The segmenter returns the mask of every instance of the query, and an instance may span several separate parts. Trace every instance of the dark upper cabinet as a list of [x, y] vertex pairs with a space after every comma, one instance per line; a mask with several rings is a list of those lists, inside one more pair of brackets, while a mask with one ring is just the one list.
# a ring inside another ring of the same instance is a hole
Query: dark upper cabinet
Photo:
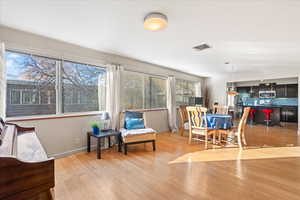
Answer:
[[259, 88], [260, 91], [267, 91], [271, 89], [271, 87], [266, 85], [260, 85]]
[[276, 93], [276, 97], [279, 98], [297, 98], [298, 96], [298, 85], [296, 84], [289, 84], [285, 85], [278, 85], [275, 87]]
[[298, 96], [298, 85], [296, 84], [290, 84], [288, 85], [287, 86], [287, 96], [285, 97], [290, 98], [297, 98]]
[[257, 86], [253, 86], [251, 90], [250, 97], [253, 98], [258, 98], [259, 96], [259, 87]]
[[268, 86], [264, 85], [248, 87], [237, 87], [237, 92], [242, 93], [247, 93], [249, 94], [251, 98], [258, 98], [259, 96], [259, 91], [267, 91], [271, 90], [271, 89], [276, 91], [276, 98], [298, 98], [298, 84], [284, 84], [286, 85], [282, 85]]
[[250, 93], [251, 87], [237, 87], [237, 92], [240, 93]]
[[276, 97], [279, 98], [285, 98], [287, 95], [286, 85], [277, 85], [275, 88], [276, 93]]

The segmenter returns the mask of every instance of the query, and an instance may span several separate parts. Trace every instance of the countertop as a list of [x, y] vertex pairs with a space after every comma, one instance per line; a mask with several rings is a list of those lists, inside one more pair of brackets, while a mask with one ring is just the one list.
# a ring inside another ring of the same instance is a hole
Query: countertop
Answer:
[[269, 108], [276, 108], [291, 107], [298, 107], [298, 105], [243, 105], [243, 107], [254, 107]]

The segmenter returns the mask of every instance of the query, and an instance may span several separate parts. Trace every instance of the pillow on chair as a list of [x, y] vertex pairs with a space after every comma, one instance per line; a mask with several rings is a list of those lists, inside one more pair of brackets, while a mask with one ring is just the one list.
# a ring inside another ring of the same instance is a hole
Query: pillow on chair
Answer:
[[127, 128], [126, 121], [130, 119], [138, 119], [142, 118], [143, 120], [143, 113], [139, 112], [125, 111], [124, 127], [126, 130]]
[[142, 118], [131, 118], [133, 119], [128, 119], [124, 122], [126, 122], [126, 129], [130, 130], [135, 129], [144, 129], [145, 127], [144, 123], [144, 119]]

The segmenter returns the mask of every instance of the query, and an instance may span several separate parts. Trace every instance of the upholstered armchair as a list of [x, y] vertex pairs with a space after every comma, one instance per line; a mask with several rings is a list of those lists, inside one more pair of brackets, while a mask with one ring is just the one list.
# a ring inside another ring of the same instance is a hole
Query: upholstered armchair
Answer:
[[[126, 126], [125, 122], [126, 122], [125, 118], [126, 113], [128, 113], [128, 111], [126, 112], [121, 112], [120, 115], [120, 129], [122, 140], [122, 144], [124, 148], [124, 154], [127, 155], [127, 149], [128, 145], [133, 144], [146, 143], [150, 142], [152, 143], [153, 151], [157, 150], [156, 149], [156, 143], [155, 145], [156, 137], [156, 131], [153, 129], [148, 127], [147, 125], [147, 121], [144, 113], [138, 113], [140, 114], [141, 114], [143, 119], [144, 119], [144, 128], [132, 129], [127, 129]], [[130, 112], [132, 113], [136, 113], [138, 112]]]

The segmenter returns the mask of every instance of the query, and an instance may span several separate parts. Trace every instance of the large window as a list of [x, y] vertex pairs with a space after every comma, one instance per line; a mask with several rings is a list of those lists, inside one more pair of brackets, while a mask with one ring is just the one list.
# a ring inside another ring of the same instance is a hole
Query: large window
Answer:
[[88, 65], [71, 62], [63, 62], [62, 73], [62, 112], [75, 112], [103, 110], [105, 109], [105, 87], [106, 73], [104, 69]]
[[166, 108], [166, 79], [156, 77], [149, 75], [134, 72], [124, 71], [122, 75], [122, 91], [121, 100], [123, 109], [143, 109], [162, 108]]
[[[54, 59], [47, 58], [38, 56], [33, 56], [26, 54], [17, 53], [13, 52], [6, 52], [7, 70], [7, 106], [6, 115], [7, 117], [18, 116], [38, 115], [45, 114], [56, 114], [56, 95], [55, 91], [56, 79], [56, 68], [58, 61]], [[43, 98], [47, 97], [49, 90], [51, 96], [48, 97], [52, 100], [49, 102], [45, 103]]]
[[41, 115], [75, 112], [80, 112], [99, 111], [105, 109], [105, 89], [106, 73], [105, 69], [98, 67], [89, 65], [70, 62], [49, 58], [21, 53], [6, 51], [7, 76], [7, 102], [6, 117]]
[[182, 105], [188, 105], [189, 99], [190, 97], [194, 97], [195, 95], [195, 83], [193, 82], [184, 80], [176, 79], [176, 104], [177, 106]]

